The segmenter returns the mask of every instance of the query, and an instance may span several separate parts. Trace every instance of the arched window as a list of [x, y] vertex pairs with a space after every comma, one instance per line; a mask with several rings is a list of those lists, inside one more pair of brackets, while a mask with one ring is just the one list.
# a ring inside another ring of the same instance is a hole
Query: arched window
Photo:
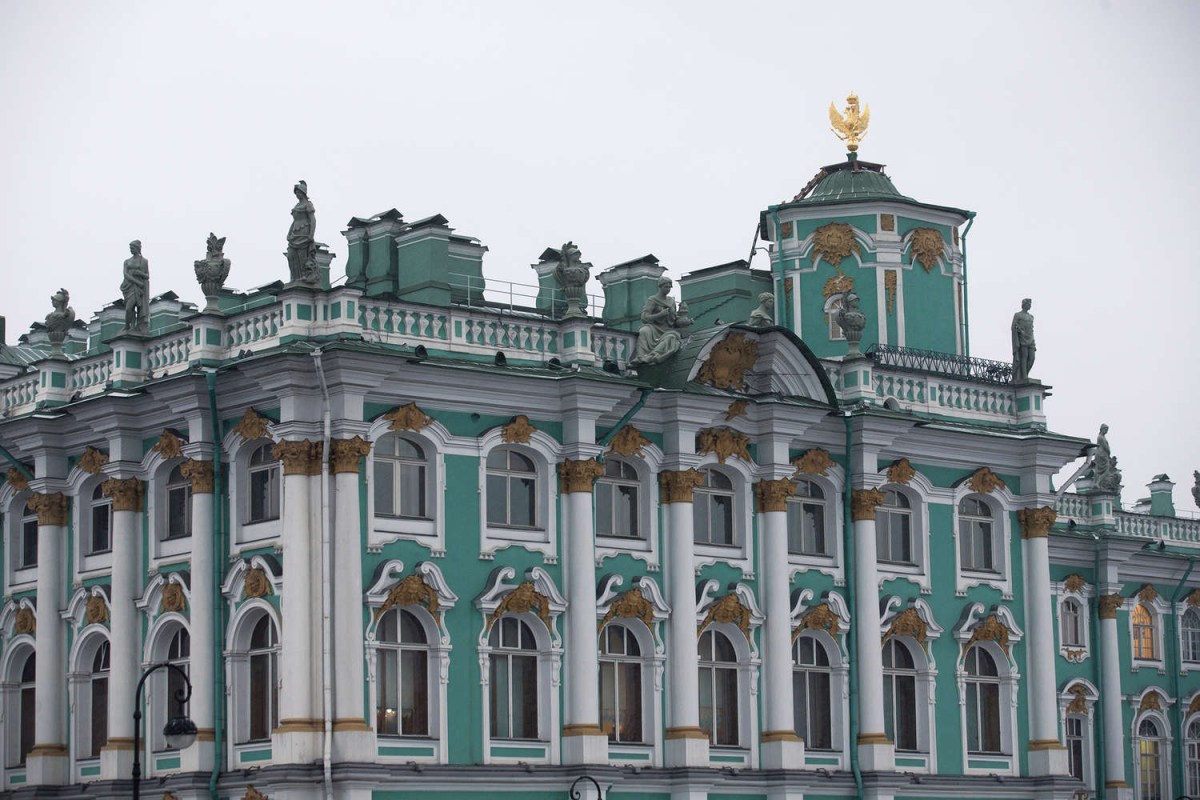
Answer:
[[905, 495], [897, 491], [887, 490], [883, 504], [876, 508], [876, 518], [877, 556], [880, 561], [908, 564], [914, 563], [912, 535], [912, 517], [911, 504]]
[[894, 742], [896, 751], [918, 751], [916, 683], [917, 673], [913, 656], [907, 644], [893, 637], [887, 640], [883, 647], [885, 728], [888, 737]]
[[738, 746], [740, 742], [739, 731], [739, 703], [737, 659], [733, 645], [721, 631], [706, 630], [700, 638], [698, 645], [699, 665], [700, 726], [708, 736], [711, 744], [718, 746]]
[[1088, 778], [1084, 775], [1085, 763], [1085, 732], [1086, 717], [1080, 714], [1068, 714], [1065, 719], [1064, 731], [1068, 758], [1069, 774], [1078, 780], [1087, 782]]
[[1138, 726], [1137, 763], [1138, 800], [1165, 800], [1166, 792], [1164, 775], [1165, 763], [1162, 755], [1164, 743], [1163, 733], [1158, 723], [1153, 719], [1148, 717], [1141, 720]]
[[182, 475], [182, 465], [177, 465], [171, 471], [168, 478], [166, 487], [167, 509], [167, 524], [165, 538], [170, 539], [184, 538], [190, 536], [192, 532], [192, 491], [191, 482]]
[[1185, 751], [1185, 766], [1186, 790], [1189, 797], [1200, 797], [1200, 717], [1195, 717], [1187, 724], [1185, 739], [1186, 744]]
[[637, 473], [632, 464], [608, 457], [604, 465], [604, 474], [595, 485], [596, 535], [636, 538], [641, 538], [639, 496], [639, 482]]
[[830, 297], [825, 305], [826, 319], [828, 327], [830, 341], [840, 341], [845, 340], [845, 335], [837, 321], [838, 312], [843, 306], [843, 299], [841, 293]]
[[538, 526], [538, 477], [536, 464], [531, 458], [511, 448], [500, 447], [490, 451], [487, 457], [487, 521], [489, 525], [520, 528], [534, 528]]
[[377, 516], [416, 519], [427, 519], [427, 463], [425, 451], [421, 446], [406, 438], [390, 434], [380, 438], [374, 445], [374, 512]]
[[981, 646], [975, 645], [966, 654], [965, 669], [967, 748], [969, 753], [981, 753], [1002, 754], [1000, 704], [1001, 683], [996, 663], [990, 653]]
[[1156, 616], [1153, 611], [1144, 604], [1138, 603], [1131, 612], [1132, 634], [1132, 646], [1133, 658], [1139, 660], [1157, 660]]
[[[163, 708], [167, 718], [187, 714], [187, 704], [181, 704], [176, 698], [187, 695], [185, 679], [175, 669], [166, 669], [165, 692], [163, 699]], [[190, 633], [180, 625], [173, 633], [167, 648], [166, 661], [182, 670], [185, 674], [189, 674], [190, 644]], [[155, 732], [155, 750], [167, 750], [172, 749], [156, 727]]]
[[1060, 606], [1060, 629], [1061, 645], [1068, 647], [1079, 647], [1083, 646], [1082, 627], [1083, 623], [1080, 604], [1074, 599], [1068, 598], [1063, 600]]
[[247, 465], [248, 485], [248, 501], [246, 511], [246, 522], [250, 524], [278, 519], [280, 515], [280, 477], [279, 462], [272, 452], [272, 443], [266, 442], [257, 448], [252, 454]]
[[250, 638], [249, 651], [249, 677], [246, 700], [249, 708], [248, 736], [244, 741], [269, 741], [271, 730], [278, 726], [278, 636], [271, 617], [264, 613], [256, 623]]
[[36, 709], [36, 654], [31, 652], [27, 657], [20, 675], [19, 694], [19, 746], [17, 756], [17, 764], [24, 765], [28, 754], [34, 746]]
[[36, 513], [24, 506], [24, 512], [21, 518], [21, 548], [17, 566], [22, 569], [36, 567], [38, 554], [38, 519]]
[[734, 497], [732, 481], [725, 475], [715, 470], [702, 470], [703, 482], [695, 489], [693, 497], [693, 515], [694, 541], [702, 544], [734, 545], [733, 521]]
[[89, 506], [90, 535], [88, 539], [88, 554], [95, 554], [111, 551], [112, 499], [103, 495], [103, 484], [97, 484], [94, 488]]
[[378, 682], [376, 717], [378, 734], [396, 736], [429, 736], [429, 661], [428, 642], [424, 628], [414, 614], [404, 609], [395, 609], [386, 612], [379, 622], [377, 630], [378, 648], [376, 653]]
[[610, 741], [624, 743], [643, 743], [642, 678], [641, 650], [635, 635], [625, 625], [611, 624], [605, 627], [600, 636], [600, 725]]
[[539, 716], [538, 665], [536, 638], [528, 624], [516, 617], [503, 617], [493, 624], [489, 637], [490, 655], [490, 736], [495, 739], [537, 739], [539, 735], [538, 722]]
[[794, 553], [825, 556], [829, 555], [825, 522], [825, 494], [821, 487], [809, 480], [800, 479], [795, 481], [796, 487], [795, 495], [787, 501], [789, 551]]
[[1190, 662], [1200, 662], [1200, 610], [1194, 607], [1190, 607], [1184, 613], [1181, 621], [1182, 655], [1183, 660]]
[[99, 757], [101, 749], [108, 741], [108, 693], [110, 662], [110, 646], [108, 641], [104, 641], [99, 646], [92, 662], [90, 680], [90, 717], [91, 721], [90, 756], [94, 758]]
[[794, 723], [797, 736], [804, 739], [806, 748], [814, 750], [833, 750], [832, 727], [832, 713], [831, 668], [829, 656], [824, 645], [811, 635], [800, 635], [793, 644], [793, 701]]
[[995, 570], [995, 560], [992, 513], [991, 508], [983, 501], [976, 497], [965, 497], [959, 504], [959, 514], [958, 529], [961, 568], [965, 570]]

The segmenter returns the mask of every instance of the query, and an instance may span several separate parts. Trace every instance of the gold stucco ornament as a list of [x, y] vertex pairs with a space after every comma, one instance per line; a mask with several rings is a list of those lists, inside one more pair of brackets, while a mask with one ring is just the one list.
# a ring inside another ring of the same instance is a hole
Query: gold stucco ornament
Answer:
[[28, 489], [28, 479], [25, 474], [15, 467], [10, 467], [7, 472], [7, 480], [14, 490], [18, 492]]
[[250, 598], [260, 598], [272, 594], [272, 588], [264, 570], [260, 567], [252, 567], [246, 571], [244, 579], [243, 599]]
[[916, 471], [907, 458], [901, 458], [888, 467], [887, 474], [887, 479], [889, 483], [896, 483], [908, 485], [912, 478], [916, 475]]
[[161, 607], [163, 612], [167, 612], [182, 613], [186, 608], [186, 600], [182, 586], [174, 583], [168, 583], [163, 587], [161, 599]]
[[410, 605], [421, 605], [436, 617], [440, 604], [438, 593], [428, 585], [420, 574], [414, 573], [407, 576], [391, 589], [385, 602], [375, 613], [376, 621], [392, 608]]
[[596, 461], [591, 459], [574, 460], [567, 459], [556, 465], [560, 477], [562, 493], [566, 494], [583, 492], [592, 493], [594, 481], [604, 474], [604, 467]]
[[256, 412], [253, 408], [247, 408], [239, 422], [232, 430], [239, 435], [243, 442], [253, 441], [260, 438], [269, 437], [269, 432], [268, 428], [269, 420]]
[[835, 636], [839, 633], [840, 621], [837, 616], [830, 608], [826, 602], [812, 608], [804, 617], [800, 626], [793, 633], [792, 642], [796, 639], [802, 630], [819, 630], [826, 631]]
[[912, 258], [923, 267], [926, 273], [930, 273], [933, 267], [937, 265], [937, 260], [943, 256], [945, 244], [941, 232], [932, 228], [918, 228], [912, 231], [910, 243]]
[[916, 608], [909, 607], [894, 617], [882, 640], [885, 643], [891, 636], [906, 636], [912, 638], [924, 647], [928, 633], [928, 625], [920, 616]]
[[795, 495], [797, 487], [795, 483], [787, 478], [780, 480], [768, 480], [760, 481], [754, 484], [754, 491], [756, 499], [756, 509], [758, 513], [775, 512], [783, 512], [787, 510], [787, 499]]
[[1064, 579], [1064, 591], [1072, 593], [1080, 593], [1087, 585], [1086, 579], [1082, 576], [1078, 574], [1071, 574]]
[[103, 599], [104, 598], [94, 595], [89, 597], [86, 603], [84, 616], [86, 624], [103, 624], [109, 622], [109, 614], [107, 606]]
[[638, 618], [648, 627], [653, 627], [654, 621], [654, 608], [650, 601], [643, 596], [640, 589], [635, 587], [626, 592], [618, 598], [614, 600], [605, 616], [598, 624], [598, 631], [603, 629], [611, 620], [617, 617], [629, 619]]
[[100, 451], [88, 445], [78, 463], [80, 469], [93, 475], [98, 474], [101, 469], [109, 460], [109, 456]]
[[814, 265], [822, 258], [831, 264], [841, 276], [840, 262], [853, 252], [862, 257], [862, 249], [857, 240], [851, 226], [847, 223], [831, 222], [816, 229], [812, 236], [812, 249], [810, 257]]
[[413, 402], [385, 413], [381, 418], [391, 422], [389, 429], [395, 431], [406, 430], [419, 431], [435, 421], [430, 417]]
[[727, 428], [719, 429], [711, 428], [700, 431], [697, 437], [697, 455], [712, 453], [716, 455], [720, 463], [724, 464], [729, 457], [738, 457], [748, 464], [753, 463], [748, 450], [749, 438], [746, 434]]
[[1066, 691], [1074, 697], [1066, 709], [1067, 714], [1080, 714], [1087, 715], [1088, 711], [1086, 702], [1087, 688], [1080, 684], [1075, 684]]
[[15, 613], [13, 630], [15, 635], [26, 635], [33, 634], [36, 630], [36, 619], [32, 611], [28, 608], [19, 608]]
[[793, 477], [803, 474], [811, 476], [827, 476], [829, 468], [836, 466], [835, 462], [831, 459], [828, 450], [814, 448], [806, 451], [803, 455], [792, 462], [795, 469]]
[[537, 591], [532, 582], [526, 580], [505, 596], [490, 617], [489, 627], [499, 618], [506, 613], [525, 613], [536, 609], [536, 614], [548, 630], [552, 629], [549, 618], [550, 610], [550, 602], [548, 598]]
[[1148, 710], [1162, 711], [1160, 700], [1158, 693], [1150, 690], [1141, 700], [1139, 708], [1139, 713]]
[[661, 499], [664, 504], [692, 502], [694, 488], [702, 484], [704, 479], [703, 474], [694, 468], [680, 471], [673, 471], [665, 470], [659, 473], [659, 481], [661, 492]]
[[739, 416], [748, 415], [747, 406], [748, 408], [748, 400], [736, 400], [731, 403], [726, 412], [725, 417], [725, 421], [731, 421]]
[[744, 375], [753, 369], [756, 362], [759, 345], [759, 341], [746, 339], [746, 333], [734, 332], [713, 347], [697, 374], [696, 382], [709, 384], [719, 389], [728, 389], [741, 390], [749, 387]]
[[964, 653], [978, 641], [993, 641], [1001, 648], [1005, 655], [1009, 656], [1009, 630], [996, 614], [991, 614], [984, 619], [975, 629], [967, 643], [963, 647]]
[[1004, 489], [1006, 486], [1003, 480], [988, 467], [985, 466], [980, 468], [969, 478], [968, 483], [969, 488], [974, 492], [981, 494], [988, 494], [998, 488]]
[[847, 150], [852, 153], [857, 151], [861, 139], [865, 137], [869, 123], [869, 105], [864, 105], [860, 113], [858, 96], [853, 92], [846, 98], [847, 106], [842, 114], [838, 112], [834, 103], [830, 104], [829, 113], [832, 130], [839, 139], [846, 142]]
[[736, 594], [731, 593], [715, 601], [709, 609], [705, 617], [698, 628], [698, 636], [711, 622], [728, 623], [735, 623], [745, 636], [748, 642], [751, 638], [750, 630], [751, 618], [751, 612], [740, 600]]
[[536, 429], [530, 422], [529, 418], [525, 415], [516, 415], [509, 424], [505, 425], [501, 428], [501, 437], [503, 442], [508, 443], [518, 443], [523, 444], [528, 443]]
[[164, 429], [157, 442], [151, 450], [158, 453], [165, 459], [170, 459], [178, 457], [182, 455], [182, 446], [183, 442], [175, 432], [169, 429]]

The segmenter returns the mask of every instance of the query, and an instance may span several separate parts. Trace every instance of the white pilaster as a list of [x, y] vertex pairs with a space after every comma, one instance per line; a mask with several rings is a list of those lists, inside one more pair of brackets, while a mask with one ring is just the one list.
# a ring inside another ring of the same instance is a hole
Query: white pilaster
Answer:
[[1105, 740], [1105, 770], [1106, 774], [1105, 795], [1108, 800], [1130, 800], [1134, 793], [1126, 781], [1124, 748], [1126, 743], [1122, 710], [1121, 673], [1118, 646], [1119, 639], [1116, 611], [1120, 604], [1119, 594], [1098, 597], [1100, 613], [1099, 636], [1100, 655], [1103, 670], [1100, 694]]
[[857, 747], [862, 771], [889, 771], [894, 769], [894, 748], [885, 731], [882, 652], [879, 627], [880, 618], [874, 508], [883, 500], [883, 493], [875, 489], [854, 490], [852, 511], [855, 552], [853, 575], [855, 594], [854, 629], [858, 666], [857, 684], [859, 693]]
[[1054, 673], [1055, 654], [1047, 533], [1054, 520], [1053, 508], [1035, 509], [1020, 510], [1025, 564], [1025, 593], [1029, 650], [1030, 694], [1030, 740], [1028, 746], [1028, 773], [1036, 776], [1069, 774], [1067, 752], [1060, 742], [1058, 732], [1058, 708]]
[[[108, 706], [108, 742], [101, 751], [101, 776], [106, 779], [128, 778], [132, 765], [134, 731], [132, 717], [135, 701], [135, 688], [142, 671], [138, 613], [134, 603], [139, 595], [138, 569], [141, 539], [139, 516], [141, 505], [141, 483], [135, 479], [114, 479], [105, 483], [106, 493], [113, 497], [112, 526], [112, 551], [110, 637], [110, 668]], [[129, 509], [130, 503], [136, 503], [137, 511]], [[120, 492], [109, 490], [119, 485]]]
[[[196, 741], [181, 753], [181, 767], [187, 771], [211, 770], [214, 756], [215, 732], [215, 684], [214, 663], [215, 635], [213, 605], [215, 591], [213, 541], [213, 476], [210, 462], [193, 461], [183, 467], [192, 484], [192, 543], [190, 585], [189, 627], [191, 651], [189, 673], [193, 690], [188, 712], [199, 730]], [[199, 476], [187, 470], [199, 470]]]
[[66, 691], [63, 626], [59, 613], [62, 602], [66, 500], [61, 494], [49, 495], [35, 495], [30, 504], [38, 513], [37, 615], [35, 680], [36, 687], [34, 747], [27, 757], [26, 782], [32, 785], [56, 785], [66, 783], [68, 762], [64, 724]]

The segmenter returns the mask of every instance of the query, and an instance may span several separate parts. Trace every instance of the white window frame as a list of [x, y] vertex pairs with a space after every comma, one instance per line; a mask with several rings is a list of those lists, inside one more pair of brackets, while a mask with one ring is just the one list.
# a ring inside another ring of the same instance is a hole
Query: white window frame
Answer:
[[[556, 565], [558, 558], [557, 526], [558, 496], [558, 481], [555, 466], [560, 459], [561, 447], [553, 438], [541, 431], [534, 430], [527, 443], [510, 443], [502, 441], [501, 428], [494, 428], [479, 439], [478, 464], [480, 531], [480, 559], [493, 560], [497, 551], [516, 545], [542, 554], [544, 563]], [[487, 514], [487, 456], [498, 447], [509, 448], [533, 460], [537, 475], [537, 528], [513, 528], [490, 524]]]
[[[156, 617], [147, 634], [142, 667], [143, 671], [153, 664], [170, 660], [174, 664], [180, 664], [184, 659], [168, 659], [169, 649], [178, 632], [187, 632], [189, 647], [186, 672], [191, 675], [192, 651], [189, 618], [178, 612], [167, 612]], [[162, 668], [147, 678], [145, 697], [147, 719], [169, 719], [178, 713], [179, 707], [174, 698], [168, 695], [171, 670]], [[183, 751], [168, 748], [160, 727], [148, 727], [143, 738], [143, 759], [147, 765], [147, 775], [160, 774], [169, 774], [181, 771], [181, 767], [159, 769], [155, 762], [168, 754], [178, 755]]]
[[[99, 759], [90, 757], [91, 743], [91, 665], [100, 643], [109, 641], [109, 627], [102, 623], [87, 623], [85, 615], [88, 599], [99, 596], [111, 615], [107, 585], [95, 584], [87, 588], [79, 587], [72, 595], [62, 616], [77, 632], [67, 659], [68, 704], [76, 710], [68, 716], [70, 749], [70, 772], [77, 783], [101, 780], [100, 775], [82, 776], [80, 767], [99, 766]], [[112, 679], [110, 670], [110, 693], [112, 686]]]
[[[367, 488], [368, 549], [377, 553], [384, 545], [401, 540], [414, 541], [428, 547], [435, 558], [445, 556], [445, 497], [446, 491], [445, 458], [453, 438], [441, 423], [433, 421], [419, 431], [391, 429], [391, 421], [379, 417], [372, 425], [366, 436], [372, 448], [367, 453], [363, 476]], [[426, 519], [376, 516], [374, 495], [376, 443], [389, 434], [404, 438], [421, 447], [425, 455]]]
[[13, 492], [7, 483], [0, 490], [9, 496], [4, 506], [9, 511], [4, 516], [8, 545], [6, 549], [6, 577], [5, 590], [9, 594], [36, 586], [37, 573], [36, 560], [34, 566], [22, 567], [24, 522], [31, 518], [36, 521], [36, 514], [28, 510], [26, 505], [27, 501], [33, 494], [29, 491]]
[[[1073, 678], [1066, 681], [1058, 695], [1059, 717], [1063, 732], [1064, 742], [1066, 738], [1066, 721], [1068, 716], [1082, 716], [1085, 720], [1082, 731], [1083, 737], [1083, 759], [1084, 783], [1089, 791], [1094, 790], [1096, 777], [1094, 749], [1095, 735], [1095, 707], [1100, 695], [1097, 689], [1089, 680], [1081, 678]], [[1086, 708], [1085, 712], [1069, 714], [1067, 710], [1076, 697], [1076, 693], [1072, 690], [1076, 687], [1081, 687], [1085, 690], [1083, 695]]]
[[694, 541], [694, 526], [692, 530], [695, 566], [699, 568], [719, 563], [726, 563], [743, 570], [743, 575], [749, 579], [754, 578], [754, 554], [752, 484], [756, 477], [754, 468], [735, 457], [727, 458], [725, 464], [720, 464], [715, 454], [708, 454], [693, 466], [700, 471], [711, 469], [724, 474], [731, 482], [734, 502], [732, 514], [733, 544], [728, 546], [702, 543]]
[[280, 516], [276, 519], [253, 523], [248, 522], [250, 481], [248, 469], [251, 456], [262, 446], [270, 447], [278, 442], [268, 436], [250, 441], [243, 441], [238, 431], [234, 430], [227, 434], [223, 442], [223, 449], [227, 456], [227, 462], [232, 478], [229, 483], [229, 518], [232, 530], [231, 545], [234, 551], [242, 548], [263, 546], [280, 537], [282, 530], [282, 513], [287, 501], [282, 462], [279, 462], [278, 471], [280, 498]]
[[[1071, 663], [1081, 663], [1091, 656], [1090, 623], [1091, 603], [1095, 595], [1095, 587], [1090, 583], [1075, 591], [1067, 591], [1064, 581], [1057, 581], [1051, 584], [1055, 597], [1055, 628], [1057, 632], [1058, 651], [1060, 656]], [[1066, 644], [1062, 624], [1062, 609], [1067, 602], [1075, 602], [1078, 606], [1081, 644], [1076, 646]]]
[[1200, 660], [1189, 661], [1184, 658], [1184, 617], [1190, 611], [1200, 619], [1200, 607], [1189, 605], [1185, 599], [1178, 602], [1175, 607], [1178, 622], [1177, 631], [1181, 675], [1185, 675], [1191, 672], [1200, 672]]
[[[708, 611], [718, 598], [712, 595], [722, 588], [716, 579], [709, 579], [701, 586], [696, 614], [697, 640], [707, 630], [721, 631], [733, 644], [737, 660], [739, 712], [739, 747], [710, 746], [710, 755], [742, 755], [746, 767], [757, 770], [759, 762], [759, 750], [756, 733], [759, 729], [758, 710], [759, 673], [761, 666], [761, 658], [755, 638], [755, 631], [765, 620], [752, 590], [744, 583], [736, 583], [732, 591], [750, 612], [749, 639], [736, 624], [713, 621], [701, 628]], [[728, 762], [710, 761], [709, 767], [728, 767]]]
[[[960, 644], [955, 666], [960, 716], [960, 730], [965, 732], [967, 727], [966, 704], [966, 680], [965, 660], [968, 650], [966, 646], [975, 630], [984, 619], [992, 614], [1008, 629], [1008, 654], [994, 641], [977, 641], [972, 646], [985, 648], [996, 663], [1000, 681], [999, 706], [1001, 730], [1001, 754], [968, 754], [967, 736], [962, 736], [961, 751], [964, 774], [996, 774], [1016, 775], [1019, 763], [1016, 738], [1018, 729], [1017, 704], [1021, 676], [1018, 665], [1016, 646], [1023, 638], [1023, 632], [1017, 625], [1011, 610], [1002, 604], [986, 609], [982, 603], [976, 602], [966, 605], [953, 631], [954, 638]], [[971, 767], [972, 760], [992, 762], [987, 767]], [[1007, 768], [996, 768], [995, 762], [1007, 763]]]
[[[952, 533], [955, 549], [956, 596], [965, 597], [969, 588], [980, 586], [989, 586], [999, 590], [1003, 600], [1013, 600], [1011, 552], [1012, 548], [1012, 533], [1011, 515], [1016, 509], [1014, 498], [1007, 489], [997, 488], [985, 495], [972, 491], [965, 480], [955, 487], [952, 499]], [[960, 503], [969, 497], [976, 499], [987, 505], [992, 513], [992, 543], [994, 571], [964, 569], [961, 564], [962, 546], [959, 535]]]
[[[1146, 737], [1141, 736], [1139, 730], [1143, 720], [1149, 719], [1154, 721], [1162, 735], [1153, 740], [1160, 742], [1159, 753], [1159, 770], [1163, 789], [1162, 796], [1164, 800], [1174, 797], [1172, 783], [1173, 775], [1172, 762], [1174, 751], [1174, 739], [1171, 726], [1165, 713], [1147, 710], [1139, 713], [1135, 711], [1132, 721], [1130, 740], [1132, 751], [1132, 782], [1135, 800], [1145, 800], [1141, 778], [1141, 743]], [[1154, 691], [1153, 687], [1148, 687], [1147, 691]], [[1166, 697], [1165, 693], [1159, 692], [1161, 697]]]
[[3, 739], [1, 749], [4, 784], [8, 789], [21, 784], [14, 784], [11, 778], [26, 775], [26, 765], [15, 765], [20, 758], [21, 694], [21, 673], [28, 657], [36, 656], [34, 638], [27, 634], [12, 636], [12, 625], [17, 607], [27, 607], [25, 600], [19, 603], [10, 601], [4, 612], [3, 627], [7, 635], [3, 656], [2, 674], [4, 679], [0, 684], [0, 701], [4, 710], [3, 721], [0, 731]]
[[[184, 445], [194, 454], [165, 460], [156, 450], [148, 453], [143, 465], [148, 482], [145, 498], [145, 510], [149, 523], [150, 564], [155, 567], [184, 561], [191, 553], [195, 537], [194, 518], [191, 536], [165, 539], [168, 521], [169, 505], [167, 493], [168, 482], [172, 470], [186, 462], [189, 457], [211, 460], [211, 447], [204, 445]], [[243, 520], [239, 517], [233, 521], [235, 532], [240, 530]], [[231, 499], [237, 493], [235, 479], [229, 487]], [[208, 447], [206, 456], [202, 447]]]
[[896, 595], [890, 595], [883, 598], [882, 603], [884, 610], [880, 624], [880, 639], [887, 640], [894, 619], [901, 614], [912, 608], [925, 625], [925, 642], [923, 646], [914, 637], [891, 635], [905, 642], [914, 658], [914, 663], [917, 673], [917, 693], [918, 721], [917, 726], [918, 752], [902, 752], [897, 756], [910, 761], [924, 760], [924, 765], [905, 763], [904, 770], [931, 775], [937, 772], [937, 761], [936, 710], [938, 669], [934, 655], [934, 644], [945, 630], [936, 622], [932, 608], [928, 602], [921, 598], [906, 599]]
[[827, 476], [800, 475], [794, 478], [806, 480], [818, 486], [824, 493], [826, 540], [831, 553], [825, 556], [798, 553], [788, 552], [790, 577], [794, 578], [797, 574], [811, 570], [830, 576], [837, 587], [845, 584], [844, 569], [844, 538], [839, 533], [843, 528], [843, 512], [844, 472], [839, 464], [827, 468]]
[[[659, 543], [659, 489], [656, 479], [662, 465], [663, 455], [661, 450], [653, 445], [643, 445], [641, 458], [607, 455], [604, 460], [615, 459], [631, 466], [638, 474], [640, 523], [644, 536], [638, 539], [602, 535], [597, 531], [595, 537], [595, 557], [598, 564], [605, 558], [613, 557], [623, 553], [645, 562], [649, 570], [656, 571], [660, 568]], [[595, 513], [595, 497], [593, 493], [593, 516]]]
[[[1183, 734], [1183, 741], [1182, 756], [1184, 760], [1184, 791], [1191, 796], [1200, 796], [1200, 736], [1192, 737], [1188, 735], [1190, 727], [1194, 724], [1200, 725], [1200, 713], [1192, 712], [1184, 714], [1182, 730]], [[1189, 768], [1192, 764], [1196, 765], [1197, 777], [1194, 784], [1189, 773]], [[1190, 699], [1186, 707], [1191, 708]], [[1192, 792], [1193, 787], [1198, 791]]]
[[846, 341], [843, 330], [837, 322], [836, 317], [837, 313], [842, 307], [842, 294], [838, 293], [830, 296], [825, 302], [823, 306], [826, 324], [826, 330], [828, 341], [832, 342], [837, 341]]
[[103, 482], [113, 477], [104, 467], [94, 476], [76, 466], [68, 476], [68, 488], [64, 493], [68, 495], [72, 513], [70, 522], [73, 529], [73, 549], [75, 557], [74, 578], [78, 580], [100, 576], [111, 570], [113, 538], [115, 533], [115, 515], [111, 507], [112, 499], [108, 498], [110, 520], [109, 549], [95, 553], [90, 552], [92, 529], [92, 518], [93, 494]]
[[[1143, 669], [1153, 669], [1162, 674], [1166, 674], [1164, 621], [1170, 614], [1170, 603], [1160, 595], [1149, 601], [1140, 601], [1135, 591], [1131, 596], [1127, 597], [1122, 605], [1127, 617], [1127, 632], [1130, 643], [1129, 655], [1131, 671], [1135, 673]], [[1152, 615], [1155, 657], [1151, 659], [1136, 658], [1134, 654], [1134, 626], [1133, 613], [1138, 605], [1145, 605]], [[1199, 664], [1192, 669], [1200, 668]]]
[[[837, 758], [836, 769], [843, 770], [849, 769], [849, 675], [847, 639], [851, 632], [852, 623], [848, 608], [842, 595], [835, 591], [829, 591], [816, 598], [812, 589], [804, 588], [794, 594], [789, 626], [794, 638], [804, 635], [812, 635], [825, 644], [827, 653], [831, 655], [831, 669], [833, 673], [831, 691], [834, 701], [832, 709], [833, 717], [833, 740], [835, 747], [832, 751], [818, 750], [808, 751], [806, 741], [806, 764], [809, 769], [828, 768], [828, 759]], [[804, 626], [804, 618], [818, 605], [826, 605], [839, 621], [836, 636], [825, 630], [809, 629]]]
[[[892, 483], [883, 483], [875, 488], [882, 492], [895, 491], [904, 495], [909, 500], [911, 517], [910, 530], [913, 538], [912, 549], [915, 564], [911, 565], [877, 560], [877, 568], [879, 575], [879, 589], [883, 588], [885, 582], [895, 579], [906, 579], [919, 587], [920, 593], [926, 595], [933, 593], [929, 567], [930, 561], [930, 535], [928, 501], [934, 487], [919, 473], [911, 478], [908, 484]], [[877, 557], [877, 550], [873, 550], [872, 555]]]

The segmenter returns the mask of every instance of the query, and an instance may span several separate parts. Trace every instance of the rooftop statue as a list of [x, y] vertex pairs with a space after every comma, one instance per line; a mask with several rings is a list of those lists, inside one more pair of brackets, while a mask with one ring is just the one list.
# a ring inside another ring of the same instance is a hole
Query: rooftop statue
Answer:
[[45, 317], [45, 323], [49, 340], [51, 344], [51, 358], [63, 358], [62, 344], [76, 318], [74, 310], [68, 305], [70, 297], [69, 293], [64, 287], [50, 297], [54, 309]]
[[288, 261], [291, 282], [298, 282], [310, 285], [318, 285], [321, 276], [316, 261], [315, 220], [315, 208], [308, 198], [307, 183], [301, 179], [294, 187], [297, 202], [291, 212], [293, 220], [288, 232], [287, 239], [288, 244], [286, 254]]
[[857, 151], [859, 142], [865, 137], [869, 121], [869, 105], [864, 107], [863, 112], [859, 112], [859, 102], [857, 96], [852, 92], [847, 98], [848, 105], [843, 113], [839, 114], [834, 105], [831, 101], [829, 112], [832, 129], [839, 139], [847, 142], [847, 150], [853, 153]]
[[774, 319], [774, 295], [768, 292], [764, 292], [759, 294], [758, 298], [759, 306], [751, 313], [748, 325], [759, 328], [764, 328], [771, 327], [775, 324]]
[[1112, 493], [1118, 492], [1121, 487], [1121, 472], [1117, 468], [1117, 459], [1111, 455], [1111, 450], [1106, 437], [1109, 428], [1108, 424], [1102, 424], [1098, 435], [1091, 469], [1088, 474], [1094, 488], [1101, 491]]
[[149, 325], [148, 303], [149, 299], [149, 271], [147, 259], [142, 256], [142, 245], [140, 240], [133, 240], [129, 245], [131, 256], [123, 262], [123, 280], [120, 288], [124, 299], [125, 315], [125, 330], [132, 332], [147, 333]]
[[861, 355], [859, 346], [867, 321], [867, 315], [859, 309], [860, 297], [851, 289], [842, 294], [842, 307], [837, 311], [836, 322], [841, 328], [850, 348], [846, 357], [853, 358]]
[[585, 287], [590, 275], [591, 263], [582, 262], [579, 248], [569, 241], [562, 246], [560, 259], [554, 273], [557, 281], [562, 288], [566, 299], [566, 308], [562, 319], [586, 318], [587, 301]]
[[211, 231], [207, 241], [207, 250], [206, 259], [194, 261], [195, 276], [201, 287], [207, 302], [204, 313], [212, 313], [218, 311], [217, 298], [219, 292], [228, 276], [230, 268], [230, 259], [223, 257], [223, 248], [226, 237], [217, 238]]
[[635, 350], [635, 357], [629, 363], [630, 368], [660, 364], [672, 357], [681, 348], [682, 334], [694, 321], [687, 316], [687, 303], [680, 302], [677, 310], [675, 302], [668, 294], [673, 285], [671, 279], [663, 277], [658, 280], [658, 292], [648, 298], [641, 314], [642, 325], [639, 330]]
[[1014, 314], [1011, 326], [1013, 369], [1012, 383], [1021, 384], [1031, 382], [1029, 377], [1036, 355], [1036, 345], [1034, 337], [1034, 317], [1029, 311], [1032, 300], [1027, 298], [1022, 301], [1021, 310]]
[[1198, 508], [1200, 508], [1200, 471], [1194, 469], [1194, 478], [1195, 484], [1192, 488], [1191, 492], [1195, 503]]

